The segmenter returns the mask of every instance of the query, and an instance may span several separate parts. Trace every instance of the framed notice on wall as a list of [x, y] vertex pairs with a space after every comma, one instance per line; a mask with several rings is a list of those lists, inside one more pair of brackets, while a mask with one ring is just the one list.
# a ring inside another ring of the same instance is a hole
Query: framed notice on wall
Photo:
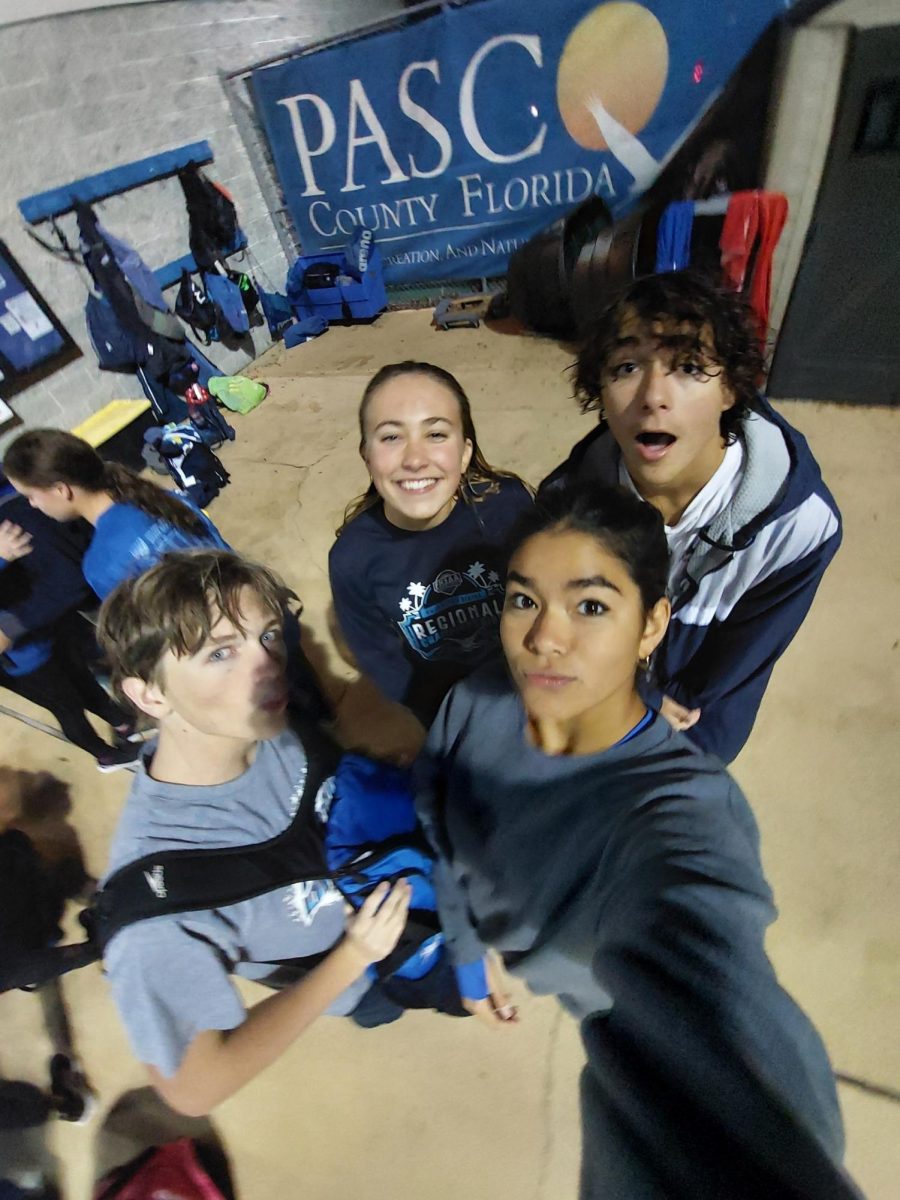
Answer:
[[10, 252], [4, 242], [0, 239], [0, 397], [6, 399], [79, 357], [82, 353]]

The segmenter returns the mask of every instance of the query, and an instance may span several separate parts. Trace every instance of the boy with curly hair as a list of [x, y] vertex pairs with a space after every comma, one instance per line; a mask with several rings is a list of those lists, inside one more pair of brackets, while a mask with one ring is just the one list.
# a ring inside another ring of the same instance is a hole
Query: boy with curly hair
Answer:
[[651, 667], [657, 705], [670, 722], [727, 763], [735, 758], [749, 736], [773, 668], [805, 619], [820, 581], [841, 540], [841, 516], [803, 436], [774, 411], [757, 389], [765, 368], [754, 317], [741, 298], [693, 271], [678, 271], [637, 279], [602, 313], [584, 339], [575, 368], [575, 390], [583, 411], [599, 410], [600, 422], [542, 484], [543, 489], [559, 481], [619, 484], [655, 506], [664, 518], [670, 553], [669, 593], [673, 608], [669, 632]]

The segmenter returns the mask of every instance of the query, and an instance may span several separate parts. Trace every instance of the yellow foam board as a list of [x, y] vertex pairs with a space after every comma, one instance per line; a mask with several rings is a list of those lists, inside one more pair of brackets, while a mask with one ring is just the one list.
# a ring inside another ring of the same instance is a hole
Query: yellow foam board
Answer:
[[143, 413], [150, 408], [150, 400], [145, 399], [121, 399], [111, 401], [73, 429], [72, 432], [96, 448], [110, 439]]

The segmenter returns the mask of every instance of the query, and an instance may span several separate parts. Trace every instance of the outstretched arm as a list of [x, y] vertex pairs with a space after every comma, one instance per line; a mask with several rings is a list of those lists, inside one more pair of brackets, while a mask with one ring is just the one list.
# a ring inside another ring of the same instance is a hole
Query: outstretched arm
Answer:
[[593, 969], [596, 980], [613, 1001], [610, 1012], [588, 1018], [581, 1027], [588, 1060], [582, 1083], [584, 1150], [582, 1198], [614, 1195], [625, 1200], [756, 1200], [763, 1196], [790, 1196], [798, 1200], [862, 1200], [841, 1166], [843, 1135], [831, 1068], [821, 1040], [806, 1016], [780, 986], [764, 951], [763, 936], [773, 910], [765, 893], [751, 879], [716, 879], [700, 855], [684, 855], [680, 861], [646, 862], [617, 881], [599, 916]]
[[322, 963], [297, 982], [248, 1009], [245, 1020], [230, 1030], [204, 1029], [193, 1037], [175, 1073], [167, 1077], [153, 1065], [147, 1065], [151, 1081], [169, 1106], [189, 1116], [205, 1115], [272, 1064], [371, 964], [387, 956], [395, 946], [407, 921], [410, 887], [402, 880], [389, 891], [387, 883], [378, 886], [347, 924], [346, 936]]
[[455, 966], [457, 982], [463, 1004], [469, 1013], [491, 1028], [518, 1023], [517, 1009], [511, 1005], [502, 968], [496, 958], [481, 941], [472, 923], [463, 887], [456, 877], [452, 865], [452, 852], [447, 839], [443, 821], [444, 781], [447, 755], [452, 752], [453, 737], [450, 731], [453, 696], [452, 692], [442, 706], [432, 727], [425, 747], [413, 767], [417, 815], [435, 854], [434, 883], [441, 925], [450, 957]]

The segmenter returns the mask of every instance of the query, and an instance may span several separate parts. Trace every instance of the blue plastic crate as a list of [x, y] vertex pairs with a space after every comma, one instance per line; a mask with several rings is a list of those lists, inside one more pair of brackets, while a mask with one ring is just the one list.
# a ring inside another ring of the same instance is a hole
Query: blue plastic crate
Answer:
[[343, 274], [345, 267], [343, 255], [335, 253], [299, 256], [288, 272], [287, 293], [293, 313], [299, 320], [317, 314], [332, 322], [346, 319], [345, 303], [349, 308], [351, 319], [372, 319], [387, 307], [387, 295], [384, 283], [381, 257], [378, 248], [374, 247], [370, 255], [368, 268], [360, 281], [337, 287], [313, 288], [307, 289], [302, 286], [303, 275], [309, 266], [319, 263], [334, 263]]

